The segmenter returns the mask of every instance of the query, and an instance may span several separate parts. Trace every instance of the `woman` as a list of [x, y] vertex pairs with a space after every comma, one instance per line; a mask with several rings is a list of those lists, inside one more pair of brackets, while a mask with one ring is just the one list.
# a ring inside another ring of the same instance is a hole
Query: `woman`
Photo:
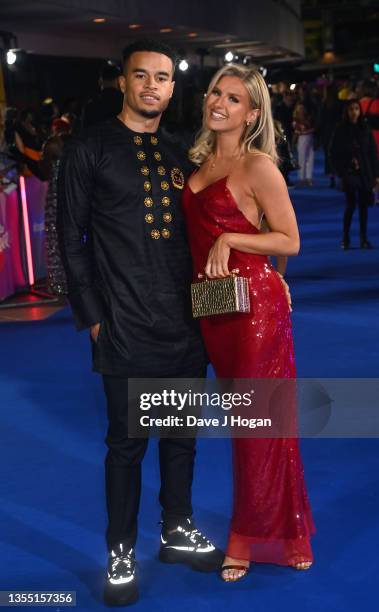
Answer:
[[[299, 236], [295, 216], [284, 180], [276, 165], [275, 137], [268, 90], [260, 73], [238, 66], [225, 66], [212, 79], [205, 101], [203, 128], [189, 156], [200, 167], [186, 185], [183, 202], [194, 266], [194, 278], [205, 271], [209, 279], [228, 276], [233, 268], [239, 268], [240, 274], [249, 278], [251, 313], [221, 315], [201, 318], [201, 329], [209, 356], [218, 378], [296, 378], [289, 309], [283, 284], [267, 257], [295, 255], [299, 248]], [[234, 506], [227, 551], [221, 576], [225, 581], [235, 581], [246, 575], [250, 561], [276, 563], [306, 570], [312, 563], [310, 536], [314, 529], [303, 478], [303, 469], [296, 439], [262, 439], [241, 438], [233, 440], [234, 488]], [[260, 233], [263, 214], [271, 232]]]
[[311, 187], [313, 183], [314, 155], [314, 137], [315, 127], [311, 112], [305, 103], [301, 102], [295, 106], [293, 117], [293, 123], [294, 133], [297, 144], [299, 171], [299, 186], [307, 186]]
[[331, 143], [331, 158], [334, 168], [342, 180], [342, 188], [345, 194], [346, 202], [343, 224], [343, 231], [342, 248], [347, 250], [350, 246], [350, 230], [352, 219], [357, 202], [359, 207], [360, 233], [360, 247], [364, 249], [373, 248], [367, 237], [368, 207], [373, 201], [373, 189], [376, 184], [379, 188], [379, 166], [376, 145], [370, 127], [362, 118], [360, 105], [358, 99], [351, 99], [346, 104], [341, 124], [337, 127]]

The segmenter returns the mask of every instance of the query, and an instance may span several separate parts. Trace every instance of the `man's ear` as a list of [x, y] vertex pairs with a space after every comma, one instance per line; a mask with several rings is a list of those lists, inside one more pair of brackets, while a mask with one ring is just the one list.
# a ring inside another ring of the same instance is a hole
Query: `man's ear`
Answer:
[[172, 81], [171, 86], [171, 92], [170, 99], [172, 98], [174, 90], [175, 85], [175, 81]]
[[124, 75], [122, 75], [118, 77], [118, 78], [119, 87], [121, 91], [125, 96], [126, 90], [126, 79]]

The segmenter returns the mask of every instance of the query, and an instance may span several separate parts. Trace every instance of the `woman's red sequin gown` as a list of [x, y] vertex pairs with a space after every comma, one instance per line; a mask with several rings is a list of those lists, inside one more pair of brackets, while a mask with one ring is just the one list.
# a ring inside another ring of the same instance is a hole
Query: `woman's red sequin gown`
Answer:
[[[315, 531], [304, 481], [303, 467], [297, 439], [289, 438], [264, 439], [260, 438], [233, 438], [234, 491], [233, 512], [226, 555], [234, 558], [285, 565], [312, 560], [310, 537]], [[231, 250], [228, 269], [238, 268], [241, 275], [249, 277], [251, 314], [237, 313], [200, 318], [201, 329], [210, 360], [218, 378], [295, 378], [296, 374], [291, 324], [288, 305], [282, 284], [267, 256], [255, 255]], [[194, 267], [194, 279], [204, 270], [209, 251], [219, 235], [226, 232], [249, 234], [258, 234], [259, 230], [250, 223], [239, 209], [227, 185], [227, 177], [219, 180], [197, 193], [193, 193], [187, 183], [183, 196], [183, 204]]]

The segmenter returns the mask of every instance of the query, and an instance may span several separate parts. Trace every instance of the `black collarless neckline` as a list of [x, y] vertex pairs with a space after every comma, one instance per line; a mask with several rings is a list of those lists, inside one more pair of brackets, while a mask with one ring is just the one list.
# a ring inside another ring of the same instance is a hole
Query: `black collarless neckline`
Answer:
[[158, 130], [154, 132], [141, 132], [135, 131], [130, 128], [117, 116], [116, 117], [115, 115], [114, 120], [120, 127], [122, 129], [126, 130], [130, 135], [131, 136], [138, 136], [143, 138], [143, 137], [147, 138], [155, 136], [156, 137], [160, 136], [160, 128], [158, 128]]

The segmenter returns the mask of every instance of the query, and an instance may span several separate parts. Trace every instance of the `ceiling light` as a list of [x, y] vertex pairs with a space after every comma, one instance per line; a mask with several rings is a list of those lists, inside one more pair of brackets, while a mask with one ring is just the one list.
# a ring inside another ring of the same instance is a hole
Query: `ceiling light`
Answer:
[[137, 29], [141, 27], [141, 25], [139, 24], [130, 24], [129, 27], [129, 29]]
[[225, 61], [228, 62], [232, 62], [234, 58], [234, 54], [230, 51], [225, 54]]
[[327, 63], [332, 63], [336, 61], [336, 57], [333, 51], [329, 50], [324, 53], [322, 57], [322, 62]]
[[296, 89], [296, 85], [297, 84], [293, 83], [290, 85], [290, 90], [293, 91]]
[[172, 28], [161, 28], [160, 31], [160, 33], [169, 33], [173, 31]]
[[104, 18], [94, 18], [93, 21], [95, 23], [102, 23], [106, 22], [106, 19]]
[[181, 71], [183, 71], [183, 72], [188, 70], [189, 66], [188, 62], [184, 59], [182, 59], [179, 64], [179, 66], [178, 66]]
[[17, 58], [17, 57], [16, 53], [12, 50], [8, 50], [6, 54], [6, 60], [8, 65], [12, 65], [16, 62]]
[[188, 32], [188, 37], [193, 38], [197, 37], [199, 35], [195, 32], [190, 32], [189, 34]]

